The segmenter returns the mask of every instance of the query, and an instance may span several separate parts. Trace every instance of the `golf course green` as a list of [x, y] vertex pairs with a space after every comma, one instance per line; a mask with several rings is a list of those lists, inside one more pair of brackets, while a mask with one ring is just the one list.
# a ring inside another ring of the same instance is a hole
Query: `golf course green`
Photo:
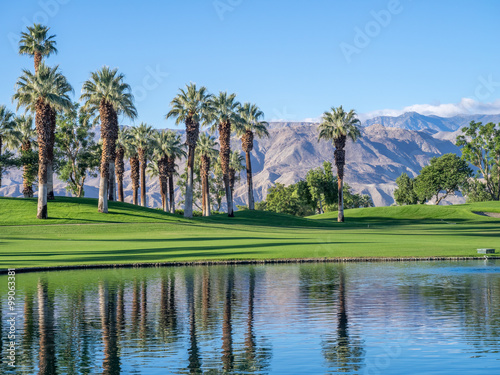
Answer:
[[206, 261], [317, 258], [366, 258], [379, 257], [388, 258], [467, 257], [478, 256], [477, 248], [500, 248], [500, 219], [476, 213], [500, 213], [500, 201], [448, 206], [417, 205], [413, 206], [368, 208], [345, 210], [346, 223], [336, 223], [336, 212], [305, 218], [259, 211], [237, 211], [234, 218], [221, 215], [188, 220], [183, 217], [125, 203], [110, 202], [110, 214], [98, 214], [96, 199], [58, 197], [48, 205], [49, 220], [36, 220], [36, 199], [0, 198], [0, 269], [108, 264], [123, 264]]

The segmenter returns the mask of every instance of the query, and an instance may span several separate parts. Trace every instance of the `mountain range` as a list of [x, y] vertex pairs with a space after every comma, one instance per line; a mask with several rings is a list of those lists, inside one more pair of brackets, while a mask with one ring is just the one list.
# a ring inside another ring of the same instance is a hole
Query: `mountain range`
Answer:
[[[392, 204], [396, 178], [404, 172], [412, 177], [417, 175], [422, 167], [433, 157], [449, 153], [461, 154], [454, 142], [462, 127], [469, 124], [471, 120], [500, 123], [500, 115], [469, 115], [446, 118], [435, 116], [426, 116], [413, 112], [396, 117], [382, 116], [364, 121], [361, 131], [362, 135], [357, 142], [348, 142], [346, 148], [346, 181], [356, 193], [369, 194], [376, 206], [384, 206]], [[324, 141], [318, 142], [318, 124], [305, 122], [271, 122], [269, 129], [270, 137], [255, 140], [255, 146], [252, 152], [252, 164], [254, 176], [255, 200], [259, 201], [266, 198], [268, 189], [276, 183], [291, 184], [305, 177], [308, 170], [321, 166], [324, 160], [333, 162], [334, 148], [331, 143]], [[0, 195], [9, 196], [22, 196], [22, 177], [19, 171], [13, 170], [4, 175]], [[157, 178], [147, 178], [148, 206], [160, 207], [159, 184]], [[246, 179], [244, 171], [235, 189], [235, 204], [246, 204]], [[85, 197], [98, 197], [98, 178], [88, 178], [85, 188]], [[124, 180], [126, 201], [131, 202], [132, 197], [129, 165], [126, 162], [126, 171]], [[55, 191], [57, 195], [68, 195], [61, 180], [55, 182]], [[233, 149], [241, 150], [241, 141], [234, 137], [231, 142]], [[452, 197], [446, 202], [457, 203], [465, 201], [462, 197]], [[179, 172], [185, 169], [185, 160], [179, 162]], [[179, 189], [175, 189], [177, 201], [182, 199]]]

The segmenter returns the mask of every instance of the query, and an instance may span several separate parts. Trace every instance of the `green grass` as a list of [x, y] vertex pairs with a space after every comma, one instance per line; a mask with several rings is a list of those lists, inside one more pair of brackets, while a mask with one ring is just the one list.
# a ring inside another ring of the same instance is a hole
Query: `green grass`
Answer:
[[0, 268], [25, 267], [70, 266], [88, 264], [140, 263], [202, 260], [359, 257], [382, 257], [477, 256], [476, 248], [488, 247], [500, 249], [500, 220], [474, 214], [473, 211], [500, 212], [500, 202], [490, 202], [468, 205], [387, 207], [345, 210], [346, 223], [336, 223], [336, 212], [307, 218], [253, 211], [236, 212], [236, 218], [229, 218], [224, 215], [189, 220], [159, 211], [111, 201], [109, 214], [98, 214], [96, 200], [57, 197], [56, 201], [49, 202], [49, 220], [36, 220], [36, 200], [0, 198]]

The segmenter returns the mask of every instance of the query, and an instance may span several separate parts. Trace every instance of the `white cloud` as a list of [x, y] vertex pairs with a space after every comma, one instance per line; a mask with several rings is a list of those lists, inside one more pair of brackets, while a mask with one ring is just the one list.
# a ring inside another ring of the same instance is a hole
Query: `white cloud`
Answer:
[[398, 116], [408, 112], [416, 112], [425, 115], [434, 115], [442, 117], [450, 117], [459, 115], [482, 114], [500, 114], [500, 99], [488, 103], [480, 102], [474, 99], [468, 98], [462, 98], [459, 103], [439, 104], [417, 104], [405, 107], [402, 109], [383, 109], [361, 114], [359, 114], [360, 121], [364, 121], [371, 118], [379, 116]]

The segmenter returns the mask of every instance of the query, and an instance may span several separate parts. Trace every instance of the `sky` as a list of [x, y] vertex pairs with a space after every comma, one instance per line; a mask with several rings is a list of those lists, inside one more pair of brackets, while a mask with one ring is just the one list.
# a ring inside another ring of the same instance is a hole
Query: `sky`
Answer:
[[79, 100], [82, 85], [92, 72], [105, 65], [118, 68], [132, 88], [138, 113], [137, 120], [119, 119], [122, 124], [147, 123], [157, 128], [175, 127], [174, 121], [165, 119], [169, 104], [180, 88], [191, 82], [206, 86], [211, 93], [222, 91], [235, 92], [239, 101], [255, 103], [263, 110], [267, 121], [311, 121], [319, 118], [323, 112], [340, 105], [356, 111], [362, 119], [378, 115], [398, 115], [406, 111], [445, 116], [480, 113], [500, 113], [500, 2], [495, 0], [472, 1], [464, 0], [374, 0], [370, 1], [338, 0], [186, 0], [182, 1], [20, 0], [2, 2], [0, 29], [0, 103], [15, 109], [12, 99], [16, 82], [23, 68], [33, 69], [33, 58], [18, 55], [18, 35], [33, 23], [47, 24], [56, 36], [58, 54], [49, 57], [45, 63], [59, 66], [75, 90], [74, 100]]

